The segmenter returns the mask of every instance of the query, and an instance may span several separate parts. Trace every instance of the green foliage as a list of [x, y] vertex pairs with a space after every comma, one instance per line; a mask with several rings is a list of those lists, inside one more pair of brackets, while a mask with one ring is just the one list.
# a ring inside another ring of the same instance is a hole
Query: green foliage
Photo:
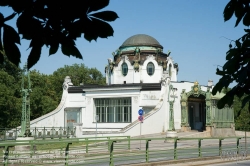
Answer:
[[21, 119], [21, 110], [22, 102], [20, 94], [20, 90], [21, 80], [20, 78], [21, 70], [7, 60], [7, 59], [4, 55], [4, 63], [0, 65], [1, 66], [0, 71], [0, 115], [1, 113], [0, 120], [0, 128], [7, 127], [15, 127], [19, 125], [20, 125]]
[[89, 68], [87, 67], [83, 64], [74, 64], [71, 66], [66, 65], [62, 68], [57, 69], [53, 74], [51, 78], [52, 84], [53, 84], [55, 89], [54, 89], [57, 93], [57, 97], [58, 101], [60, 101], [62, 93], [62, 84], [66, 76], [70, 76], [72, 82], [75, 86], [79, 86], [81, 84], [79, 83], [88, 84], [99, 84], [104, 85], [105, 83], [105, 77], [103, 77], [102, 73], [95, 68]]
[[[229, 44], [229, 49], [226, 54], [226, 59], [227, 61], [221, 69], [217, 68], [216, 74], [221, 76], [219, 81], [213, 89], [212, 93], [214, 96], [217, 92], [221, 92], [223, 88], [227, 88], [231, 83], [235, 82], [237, 84], [233, 88], [229, 90], [226, 94], [218, 103], [218, 108], [223, 108], [227, 103], [230, 107], [232, 104], [235, 96], [241, 99], [242, 104], [241, 107], [242, 109], [250, 100], [250, 42], [250, 29], [245, 29], [245, 34], [237, 40], [233, 41]], [[227, 21], [231, 19], [234, 15], [236, 18], [235, 28], [239, 24], [242, 19], [243, 21], [243, 25], [248, 26], [250, 25], [250, 1], [236, 0], [230, 0], [226, 6], [224, 10], [224, 20]], [[248, 110], [250, 110], [250, 104], [248, 104]]]
[[246, 104], [242, 109], [242, 102], [240, 98], [236, 97], [235, 96], [234, 102], [233, 109], [234, 107], [235, 122], [235, 126], [236, 130], [244, 130], [245, 128], [249, 129], [250, 127], [250, 114], [248, 110], [248, 104]]
[[31, 119], [34, 119], [39, 117], [55, 109], [59, 103], [57, 97], [55, 90], [54, 92], [54, 87], [51, 81], [49, 76], [42, 74], [35, 70], [34, 70], [30, 72], [30, 77], [32, 85], [32, 87], [31, 85], [32, 91], [30, 95], [31, 102], [30, 107], [31, 105]]
[[[84, 38], [89, 41], [95, 40], [99, 37], [102, 38], [106, 38], [113, 35], [113, 29], [107, 22], [117, 20], [118, 16], [114, 11], [107, 11], [95, 12], [109, 5], [109, 0], [86, 0], [82, 1], [76, 0], [34, 0], [36, 1], [28, 0], [0, 0], [0, 6], [9, 7], [13, 8], [13, 14], [4, 18], [4, 17], [0, 11], [0, 40], [2, 40], [1, 34], [3, 34], [3, 42], [0, 41], [0, 63], [3, 63], [3, 55], [1, 51], [3, 50], [3, 44], [8, 59], [17, 66], [20, 62], [21, 54], [16, 44], [20, 44], [20, 39], [19, 35], [21, 35], [23, 39], [29, 40], [31, 50], [28, 59], [28, 69], [30, 69], [33, 65], [37, 63], [40, 58], [42, 46], [49, 47], [49, 55], [54, 54], [58, 51], [59, 46], [61, 46], [61, 50], [64, 55], [69, 56], [71, 55], [82, 60], [82, 55], [76, 47], [75, 44], [76, 39], [81, 37], [84, 33]], [[6, 22], [16, 18], [17, 15], [17, 21], [16, 21], [18, 32], [16, 32], [14, 28], [6, 24]]]

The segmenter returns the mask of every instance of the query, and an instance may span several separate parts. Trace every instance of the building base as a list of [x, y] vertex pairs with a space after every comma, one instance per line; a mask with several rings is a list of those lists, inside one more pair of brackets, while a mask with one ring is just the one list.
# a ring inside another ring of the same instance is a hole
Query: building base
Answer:
[[181, 129], [182, 132], [186, 132], [191, 131], [191, 127], [187, 126], [182, 126]]
[[[15, 146], [15, 151], [27, 151], [36, 150], [36, 146], [33, 147], [33, 149], [31, 149], [31, 145], [19, 145]], [[33, 138], [35, 137], [19, 137], [16, 139], [17, 143], [24, 143], [28, 142], [35, 139]]]
[[169, 138], [176, 138], [177, 136], [177, 132], [175, 131], [167, 131], [166, 133], [166, 137]]

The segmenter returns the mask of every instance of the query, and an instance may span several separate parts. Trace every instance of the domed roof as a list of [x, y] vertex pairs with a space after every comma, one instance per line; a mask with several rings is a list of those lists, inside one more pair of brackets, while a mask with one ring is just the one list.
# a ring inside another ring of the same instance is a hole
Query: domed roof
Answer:
[[163, 48], [158, 41], [154, 38], [148, 35], [142, 34], [138, 34], [130, 37], [126, 40], [124, 42], [120, 47], [120, 48], [130, 46], [152, 46], [156, 47]]

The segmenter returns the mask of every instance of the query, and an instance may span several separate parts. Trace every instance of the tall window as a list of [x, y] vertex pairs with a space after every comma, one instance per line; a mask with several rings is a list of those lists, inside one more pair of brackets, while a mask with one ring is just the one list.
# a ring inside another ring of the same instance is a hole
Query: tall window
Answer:
[[102, 123], [116, 123], [131, 122], [131, 98], [114, 98], [116, 99], [110, 98], [108, 99], [102, 98], [98, 99], [95, 99], [95, 103], [96, 115], [100, 116], [99, 117], [99, 122]]
[[169, 64], [169, 76], [173, 75], [172, 74], [172, 64]]
[[124, 62], [122, 65], [122, 75], [125, 76], [126, 76], [128, 72], [128, 68], [127, 63]]
[[152, 62], [149, 62], [147, 65], [147, 72], [149, 76], [152, 76], [153, 75], [155, 70], [154, 65]]

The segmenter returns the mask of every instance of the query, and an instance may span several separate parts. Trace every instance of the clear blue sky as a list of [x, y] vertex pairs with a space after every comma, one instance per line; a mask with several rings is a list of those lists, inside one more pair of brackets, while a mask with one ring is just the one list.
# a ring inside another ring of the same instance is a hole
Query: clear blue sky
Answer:
[[[178, 81], [197, 81], [203, 85], [207, 84], [208, 79], [212, 79], [216, 84], [220, 77], [215, 74], [217, 65], [223, 66], [225, 62], [225, 56], [230, 42], [227, 38], [235, 40], [242, 36], [244, 32], [242, 24], [238, 27], [234, 28], [235, 18], [225, 23], [223, 19], [223, 11], [225, 6], [229, 0], [141, 0], [111, 0], [110, 5], [103, 10], [114, 10], [120, 18], [115, 21], [110, 23], [114, 30], [114, 36], [107, 39], [100, 38], [95, 41], [89, 42], [82, 38], [76, 42], [79, 49], [83, 56], [83, 60], [72, 57], [63, 56], [60, 49], [56, 55], [48, 56], [49, 49], [44, 47], [40, 61], [31, 69], [35, 69], [45, 74], [51, 74], [57, 69], [66, 65], [71, 65], [75, 63], [83, 63], [90, 68], [95, 67], [103, 73], [108, 58], [113, 57], [112, 52], [116, 50], [126, 39], [135, 34], [147, 34], [157, 39], [164, 48], [164, 52], [171, 51], [171, 55], [175, 62], [179, 64]], [[27, 57], [29, 53], [27, 41], [23, 40], [20, 48], [22, 55], [22, 66], [27, 61]], [[0, 8], [5, 16], [11, 13], [11, 9]], [[11, 21], [10, 24], [15, 25]]]

